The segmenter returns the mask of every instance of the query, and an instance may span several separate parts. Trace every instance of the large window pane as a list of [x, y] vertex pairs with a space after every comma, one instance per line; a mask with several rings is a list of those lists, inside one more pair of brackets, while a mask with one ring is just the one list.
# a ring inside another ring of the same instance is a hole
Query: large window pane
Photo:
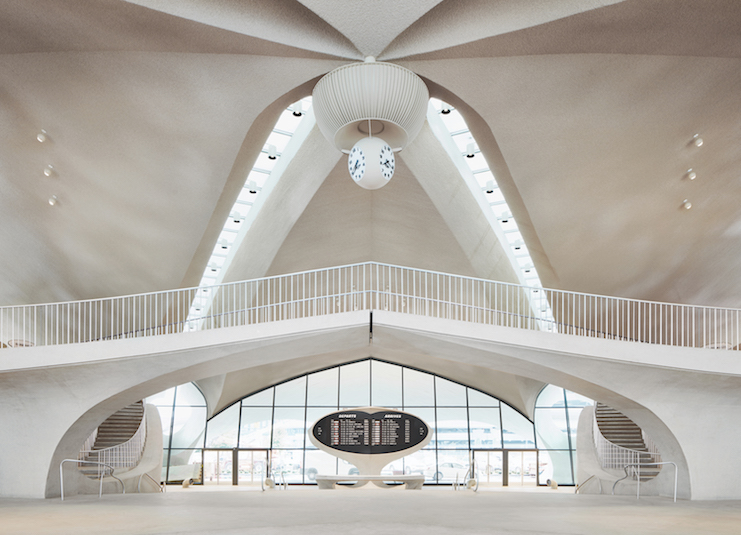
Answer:
[[[416, 452], [403, 458], [404, 464], [404, 471], [408, 474], [416, 474], [425, 475], [426, 481], [432, 479], [436, 471], [436, 450], [424, 449]], [[432, 475], [432, 477], [428, 477], [428, 473]]]
[[310, 406], [324, 406], [333, 408], [337, 408], [339, 384], [338, 380], [339, 372], [339, 368], [335, 368], [308, 375], [308, 391], [307, 404]]
[[272, 411], [272, 407], [242, 407], [242, 417], [240, 430], [239, 445], [242, 448], [269, 448], [271, 443], [271, 431]]
[[402, 376], [401, 367], [377, 361], [372, 361], [372, 378], [371, 383], [372, 391], [371, 402], [374, 406], [392, 408], [402, 408]]
[[548, 480], [556, 481], [560, 485], [570, 485], [574, 483], [571, 465], [570, 451], [553, 451], [539, 450], [540, 470], [540, 484], [546, 484]]
[[564, 394], [564, 389], [553, 385], [548, 385], [543, 388], [536, 401], [536, 407], [565, 407]]
[[303, 449], [294, 449], [292, 450], [272, 450], [272, 467], [273, 473], [276, 483], [281, 483], [285, 480], [288, 483], [303, 483]]
[[275, 386], [275, 406], [304, 406], [306, 402], [306, 376]]
[[274, 414], [272, 448], [304, 448], [305, 413], [303, 408], [280, 408], [276, 407]]
[[146, 398], [146, 403], [155, 405], [160, 406], [172, 406], [175, 392], [175, 388], [171, 388], [164, 391], [154, 395]]
[[466, 388], [461, 385], [436, 376], [435, 381], [437, 406], [452, 406], [465, 407], [467, 403], [466, 398]]
[[474, 389], [469, 388], [467, 389], [468, 395], [468, 402], [469, 406], [474, 407], [499, 407], [499, 400], [487, 394], [481, 392]]
[[447, 451], [442, 449], [438, 451], [438, 461], [437, 470], [435, 474], [426, 473], [426, 476], [432, 475], [438, 483], [454, 483], [456, 480], [460, 482], [464, 480], [469, 467], [469, 451]]
[[206, 423], [206, 407], [179, 406], [175, 408], [175, 416], [173, 424], [172, 441], [171, 448], [199, 448], [203, 446], [203, 435]]
[[566, 394], [567, 402], [569, 407], [583, 407], [595, 403], [591, 399], [576, 393], [566, 390]]
[[205, 406], [206, 404], [204, 397], [200, 390], [192, 383], [187, 383], [177, 387], [175, 402], [176, 406]]
[[436, 425], [437, 431], [437, 447], [440, 449], [469, 449], [469, 444], [467, 410], [464, 408], [438, 408]]
[[469, 409], [471, 449], [494, 449], [501, 448], [501, 434], [500, 413], [498, 408], [480, 408], [474, 407]]
[[340, 368], [340, 407], [347, 408], [370, 406], [370, 361], [363, 361], [358, 363], [342, 366]]
[[430, 407], [434, 406], [434, 377], [433, 375], [409, 369], [404, 369], [403, 373], [404, 389], [404, 407], [426, 406]]
[[503, 404], [501, 406], [502, 415], [503, 435], [504, 447], [513, 449], [518, 448], [535, 448], [533, 424], [523, 416], [507, 405]]
[[535, 412], [535, 422], [539, 448], [544, 449], [568, 449], [569, 445], [568, 428], [566, 418], [566, 412], [565, 408], [538, 408]]
[[254, 394], [243, 399], [242, 406], [272, 406], [273, 404], [274, 388], [271, 387], [260, 392]]
[[206, 448], [232, 448], [237, 447], [237, 438], [239, 411], [240, 407], [238, 403], [233, 405], [214, 417], [208, 422], [207, 429]]
[[188, 449], [184, 450], [178, 449], [174, 449], [170, 451], [169, 464], [169, 470], [168, 481], [173, 482], [188, 480], [196, 481], [201, 479], [202, 450], [198, 449]]

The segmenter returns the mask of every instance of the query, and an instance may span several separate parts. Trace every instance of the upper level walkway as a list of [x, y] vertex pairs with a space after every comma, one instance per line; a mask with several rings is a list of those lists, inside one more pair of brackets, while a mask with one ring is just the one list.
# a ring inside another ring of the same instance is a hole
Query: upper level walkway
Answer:
[[359, 310], [380, 310], [474, 323], [589, 337], [683, 347], [699, 347], [725, 350], [738, 348], [741, 341], [741, 310], [645, 301], [531, 287], [377, 263], [363, 263], [206, 287], [201, 287], [109, 298], [36, 305], [0, 307], [0, 348], [56, 345], [162, 335], [191, 331], [259, 324], [290, 319], [324, 316]]
[[724, 425], [735, 418], [741, 405], [741, 361], [732, 350], [739, 340], [739, 310], [629, 300], [516, 285], [374, 263], [365, 263], [214, 286], [78, 302], [0, 308], [0, 339], [11, 345], [0, 354], [0, 427], [20, 431], [0, 436], [0, 471], [7, 476], [0, 483], [0, 496], [53, 496], [58, 491], [58, 462], [76, 453], [95, 427], [118, 408], [178, 384], [237, 372], [255, 380], [254, 387], [273, 384], [307, 372], [369, 356], [433, 371], [482, 390], [503, 387], [526, 410], [530, 389], [547, 382], [562, 386], [620, 409], [649, 433], [665, 456], [680, 464], [680, 496], [703, 499], [738, 498], [741, 494], [734, 482], [722, 477], [737, 462], [733, 446], [738, 441], [735, 427]]

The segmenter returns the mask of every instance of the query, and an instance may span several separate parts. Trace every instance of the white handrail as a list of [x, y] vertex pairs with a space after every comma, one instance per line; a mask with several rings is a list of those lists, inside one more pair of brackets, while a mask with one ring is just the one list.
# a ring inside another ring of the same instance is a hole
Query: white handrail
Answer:
[[146, 414], [144, 414], [137, 430], [135, 434], [124, 443], [102, 449], [82, 449], [79, 453], [79, 459], [84, 461], [88, 457], [94, 457], [98, 462], [103, 464], [121, 468], [131, 468], [137, 466], [142, 456], [146, 441]]
[[140, 486], [141, 488], [141, 484], [142, 478], [146, 476], [150, 481], [158, 487], [159, 492], [164, 493], [166, 485], [162, 483], [158, 483], [147, 473], [142, 473], [139, 477], [138, 479], [137, 490], [138, 493], [141, 493]]
[[676, 502], [677, 498], [678, 468], [676, 463], [667, 461], [666, 462], [644, 463], [640, 463], [628, 464], [623, 467], [625, 474], [623, 478], [619, 479], [613, 484], [612, 493], [614, 495], [615, 488], [618, 483], [630, 476], [628, 471], [628, 467], [632, 467], [637, 468], [637, 492], [636, 497], [640, 500], [640, 466], [656, 466], [670, 464], [674, 466], [674, 490], [673, 501]]
[[[122, 487], [122, 493], [125, 494], [125, 485], [119, 478], [114, 475], [114, 468], [107, 464], [95, 461], [68, 459], [63, 459], [60, 463], [60, 488], [61, 500], [64, 501], [64, 485], [63, 464], [67, 462], [72, 462], [80, 464], [91, 464], [110, 469], [110, 475], [120, 483]], [[104, 473], [98, 467], [98, 476], [100, 480], [99, 497], [102, 497], [102, 489]]]
[[[430, 317], [575, 335], [685, 347], [706, 347], [718, 350], [737, 349], [741, 340], [741, 310], [645, 301], [539, 288], [370, 262], [217, 285], [102, 299], [33, 305], [0, 307], [0, 341], [21, 340], [32, 346], [53, 345], [160, 335], [189, 331], [237, 326], [340, 313], [356, 310], [387, 310]], [[23, 350], [16, 346], [5, 351]]]
[[595, 411], [593, 419], [593, 438], [598, 458], [602, 467], [608, 469], [623, 469], [625, 465], [648, 464], [647, 462], [642, 461], [641, 457], [650, 456], [650, 464], [661, 463], [661, 457], [654, 443], [650, 442], [652, 451], [644, 451], [627, 448], [615, 444], [604, 437], [598, 425]]

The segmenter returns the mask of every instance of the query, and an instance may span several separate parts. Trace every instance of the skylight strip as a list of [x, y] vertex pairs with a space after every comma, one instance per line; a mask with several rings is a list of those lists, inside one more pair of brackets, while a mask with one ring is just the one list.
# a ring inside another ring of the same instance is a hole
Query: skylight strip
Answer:
[[[246, 176], [242, 191], [233, 205], [227, 218], [199, 283], [200, 290], [192, 302], [185, 330], [195, 330], [199, 329], [209, 310], [215, 294], [210, 287], [222, 283], [235, 254], [264, 203], [315, 124], [310, 96], [283, 111], [253, 167]], [[280, 140], [282, 151], [275, 150], [275, 159], [270, 158], [270, 145], [277, 148], [276, 136], [287, 138]], [[302, 111], [298, 117], [293, 111]]]
[[[551, 330], [554, 319], [549, 305], [537, 288], [543, 287], [523, 240], [517, 224], [504, 198], [503, 194], [496, 184], [495, 178], [462, 116], [453, 108], [436, 99], [431, 99], [428, 109], [427, 119], [433, 131], [455, 164], [481, 208], [503, 247], [520, 283], [524, 285], [533, 286], [531, 298], [531, 310], [544, 321], [544, 328]], [[487, 198], [494, 194], [501, 199], [492, 202]], [[538, 300], [539, 306], [535, 306], [533, 299]], [[466, 134], [464, 151], [462, 140]]]

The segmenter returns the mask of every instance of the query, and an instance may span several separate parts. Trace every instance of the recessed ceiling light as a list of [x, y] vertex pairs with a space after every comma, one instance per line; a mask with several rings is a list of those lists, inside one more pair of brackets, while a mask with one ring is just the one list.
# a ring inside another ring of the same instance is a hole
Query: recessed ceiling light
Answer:
[[692, 203], [687, 199], [685, 199], [682, 204], [682, 207], [687, 210], [691, 209], [692, 207]]
[[697, 178], [697, 175], [692, 168], [691, 168], [687, 170], [686, 176], [689, 180], [693, 180]]
[[699, 134], [695, 134], [693, 137], [692, 143], [697, 147], [701, 147], [704, 143], [704, 141], [700, 136]]
[[48, 140], [48, 135], [46, 131], [42, 129], [37, 135], [36, 138], [38, 142], [43, 143]]
[[54, 206], [57, 204], [58, 200], [57, 196], [56, 195], [52, 195], [48, 200], [48, 202], [50, 206]]
[[255, 194], [257, 193], [257, 189], [256, 182], [254, 181], [249, 181], [248, 186], [248, 190], [250, 194]]
[[48, 165], [44, 168], [43, 173], [46, 177], [52, 177], [54, 174], [54, 169], [52, 165]]
[[298, 102], [294, 104], [293, 109], [293, 113], [292, 111], [293, 116], [297, 117], [301, 117], [303, 114], [302, 107], [302, 103], [303, 102], [299, 101]]
[[268, 144], [268, 158], [274, 161], [277, 157], [277, 149], [275, 145], [270, 144], [269, 146]]
[[466, 153], [466, 157], [468, 158], [472, 158], [476, 155], [474, 154], [475, 148], [475, 143], [470, 141], [467, 145]]

